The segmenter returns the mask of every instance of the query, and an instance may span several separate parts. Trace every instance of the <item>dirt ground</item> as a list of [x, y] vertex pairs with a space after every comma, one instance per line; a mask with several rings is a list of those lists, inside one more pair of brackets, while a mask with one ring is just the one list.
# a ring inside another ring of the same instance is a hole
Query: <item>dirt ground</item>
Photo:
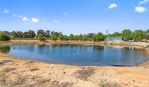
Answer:
[[0, 54], [0, 87], [149, 87], [149, 62], [144, 65], [140, 65], [136, 67], [113, 67], [107, 66], [109, 67], [85, 66], [77, 66], [58, 64], [53, 64], [38, 62], [28, 60], [18, 59], [2, 54]]
[[47, 44], [56, 45], [67, 44], [82, 45], [108, 45], [123, 46], [129, 46], [137, 48], [143, 48], [149, 46], [149, 43], [141, 42], [130, 42], [116, 41], [111, 41], [107, 42], [103, 41], [98, 42], [88, 41], [54, 41], [48, 40], [43, 42], [36, 40], [12, 40], [9, 42], [13, 43], [11, 42], [16, 43], [22, 43], [35, 44], [42, 45]]

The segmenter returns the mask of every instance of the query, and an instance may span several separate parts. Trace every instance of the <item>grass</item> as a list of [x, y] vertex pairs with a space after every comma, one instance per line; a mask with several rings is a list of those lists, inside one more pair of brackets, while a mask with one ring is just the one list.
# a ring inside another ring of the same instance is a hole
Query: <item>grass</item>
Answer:
[[30, 69], [30, 71], [38, 71], [40, 69], [38, 68], [34, 68]]
[[122, 86], [118, 83], [114, 82], [108, 82], [101, 80], [99, 84], [99, 87], [120, 87]]
[[11, 84], [15, 86], [24, 84], [24, 83], [26, 79], [22, 77], [19, 77]]
[[95, 73], [94, 70], [95, 69], [88, 68], [87, 69], [83, 69], [75, 72], [76, 77], [82, 80], [88, 80], [88, 79], [91, 75]]
[[53, 81], [49, 78], [43, 78], [39, 76], [34, 76], [33, 75], [32, 80], [35, 81], [34, 85], [33, 83], [31, 87], [72, 87], [73, 83], [68, 82], [64, 82], [60, 83], [60, 82], [55, 80]]
[[50, 85], [50, 87], [72, 87], [73, 83], [66, 82], [62, 83], [61, 83], [57, 81], [52, 81]]
[[5, 64], [2, 62], [0, 62], [0, 66], [3, 66]]
[[2, 85], [6, 85], [7, 84], [7, 80], [6, 80], [7, 78], [6, 74], [4, 72], [0, 72], [0, 87]]
[[7, 73], [11, 71], [16, 70], [16, 68], [9, 68], [7, 67], [3, 69], [3, 72]]
[[5, 41], [1, 42], [3, 41], [0, 41], [0, 46], [4, 46], [17, 45], [21, 45], [30, 44], [26, 42], [17, 42]]
[[1, 72], [0, 73], [0, 79], [6, 76], [5, 73]]

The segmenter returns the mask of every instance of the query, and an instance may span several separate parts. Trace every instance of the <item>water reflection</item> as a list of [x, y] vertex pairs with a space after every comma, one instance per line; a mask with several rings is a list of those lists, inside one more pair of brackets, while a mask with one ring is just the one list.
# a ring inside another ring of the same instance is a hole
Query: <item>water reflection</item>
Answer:
[[0, 47], [0, 52], [19, 57], [27, 58], [33, 60], [43, 61], [45, 62], [64, 63], [68, 64], [85, 65], [105, 65], [124, 66], [130, 66], [142, 63], [148, 60], [149, 58], [149, 56], [144, 53], [143, 51], [137, 50], [131, 48], [123, 47], [116, 47], [98, 46], [91, 46], [73, 45], [39, 45], [41, 46], [35, 45], [14, 45], [12, 46]]
[[6, 54], [10, 52], [10, 46], [0, 46], [0, 51], [1, 53], [5, 53]]

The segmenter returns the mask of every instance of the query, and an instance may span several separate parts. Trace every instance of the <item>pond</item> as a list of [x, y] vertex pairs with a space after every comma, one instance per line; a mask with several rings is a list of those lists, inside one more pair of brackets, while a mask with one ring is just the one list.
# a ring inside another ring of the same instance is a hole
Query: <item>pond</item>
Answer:
[[11, 45], [13, 46], [0, 47], [0, 52], [5, 53], [8, 55], [13, 56], [20, 58], [24, 58], [32, 60], [45, 62], [54, 63], [70, 64], [75, 65], [84, 65], [93, 66], [91, 65], [98, 66], [131, 66], [143, 63], [149, 59], [149, 57], [144, 51], [138, 50], [132, 48], [122, 47], [116, 47], [98, 46], [90, 46], [72, 45], [54, 45], [56, 46], [48, 45], [43, 46], [33, 45]]

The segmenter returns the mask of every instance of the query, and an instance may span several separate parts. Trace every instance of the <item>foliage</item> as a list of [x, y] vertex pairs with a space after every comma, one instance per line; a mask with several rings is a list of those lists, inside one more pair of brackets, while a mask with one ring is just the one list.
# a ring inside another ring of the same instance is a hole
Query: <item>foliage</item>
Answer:
[[51, 34], [50, 38], [51, 40], [56, 41], [57, 40], [57, 36], [53, 34]]
[[38, 30], [37, 33], [37, 37], [39, 35], [46, 36], [46, 32], [43, 30]]
[[145, 31], [144, 34], [145, 39], [149, 40], [149, 29]]
[[135, 32], [133, 34], [133, 39], [136, 41], [141, 41], [144, 37], [144, 32], [141, 30], [135, 30]]
[[41, 34], [39, 34], [37, 38], [37, 39], [41, 41], [45, 41], [47, 39]]
[[132, 38], [132, 31], [128, 29], [124, 29], [122, 32], [122, 37], [128, 40], [132, 40], [133, 36]]
[[100, 31], [99, 33], [93, 35], [94, 42], [95, 41], [103, 41], [105, 36], [104, 37], [104, 33], [103, 35]]
[[122, 34], [118, 32], [116, 32], [110, 35], [111, 36], [122, 36]]
[[0, 41], [6, 41], [10, 40], [10, 38], [6, 33], [2, 32], [0, 32]]
[[[107, 36], [100, 32], [98, 33], [78, 34], [78, 35], [73, 34], [67, 35], [66, 35], [61, 32], [58, 32], [47, 30], [46, 31], [41, 29], [37, 31], [37, 35], [33, 30], [25, 31], [26, 32], [18, 31], [14, 31], [10, 32], [6, 31], [1, 32], [0, 40], [4, 40], [1, 38], [5, 38], [5, 40], [9, 40], [10, 38], [13, 39], [19, 39], [17, 40], [21, 39], [22, 40], [34, 39], [38, 38], [36, 39], [43, 41], [47, 39], [53, 40], [54, 41], [59, 40], [68, 41], [66, 40], [77, 41], [103, 41], [105, 38]], [[117, 32], [109, 34], [110, 37], [121, 37], [125, 40], [128, 40], [141, 41], [142, 39], [149, 40], [149, 29], [144, 31], [142, 30], [138, 30], [132, 31], [129, 29], [125, 29], [121, 32]]]
[[32, 30], [28, 30], [30, 31], [21, 32], [23, 31], [13, 31], [9, 33], [12, 38], [34, 38], [36, 35], [34, 31]]
[[49, 38], [50, 36], [50, 30], [46, 30], [46, 38]]

